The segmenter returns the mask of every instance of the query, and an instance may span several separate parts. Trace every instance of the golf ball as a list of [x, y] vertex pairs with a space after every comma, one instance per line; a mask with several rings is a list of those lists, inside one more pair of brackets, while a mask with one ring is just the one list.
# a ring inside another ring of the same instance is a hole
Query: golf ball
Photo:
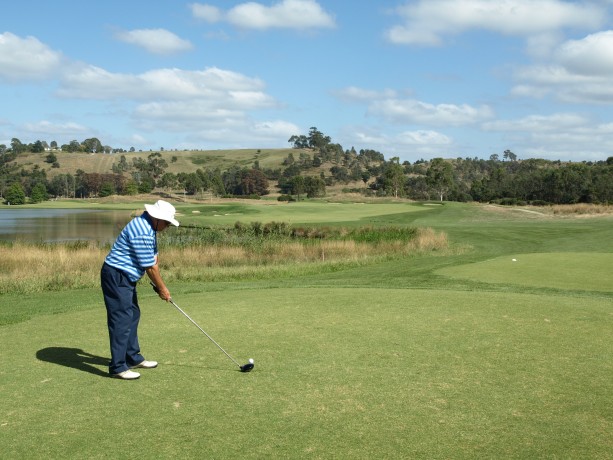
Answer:
[[249, 363], [253, 364], [254, 362], [254, 361], [251, 357], [249, 360]]
[[514, 258], [513, 260], [512, 258], [512, 262], [516, 262], [518, 260]]

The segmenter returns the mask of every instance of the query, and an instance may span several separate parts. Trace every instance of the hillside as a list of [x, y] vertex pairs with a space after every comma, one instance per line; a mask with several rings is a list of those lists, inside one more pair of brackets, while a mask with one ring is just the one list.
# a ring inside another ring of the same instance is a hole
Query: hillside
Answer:
[[251, 167], [257, 160], [263, 169], [269, 168], [274, 169], [282, 167], [282, 163], [291, 151], [297, 157], [302, 150], [289, 148], [283, 149], [250, 149], [228, 150], [159, 151], [148, 151], [112, 154], [97, 153], [93, 154], [81, 153], [55, 152], [60, 168], [55, 168], [45, 161], [46, 154], [32, 153], [24, 153], [19, 155], [15, 161], [18, 165], [26, 170], [30, 170], [37, 166], [41, 169], [45, 170], [49, 179], [58, 174], [74, 174], [80, 169], [87, 173], [112, 173], [113, 163], [119, 162], [121, 155], [125, 156], [129, 165], [134, 158], [146, 159], [152, 152], [158, 152], [168, 164], [166, 171], [171, 173], [192, 172], [199, 168], [213, 170], [217, 168], [225, 170], [232, 166], [237, 165], [244, 167]]

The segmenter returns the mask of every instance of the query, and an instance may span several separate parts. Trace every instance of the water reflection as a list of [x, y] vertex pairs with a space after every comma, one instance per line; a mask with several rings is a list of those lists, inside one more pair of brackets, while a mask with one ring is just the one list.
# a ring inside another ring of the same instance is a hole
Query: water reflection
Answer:
[[130, 219], [130, 211], [102, 211], [66, 209], [0, 209], [0, 241], [55, 242], [81, 240], [96, 241], [102, 243], [111, 243]]

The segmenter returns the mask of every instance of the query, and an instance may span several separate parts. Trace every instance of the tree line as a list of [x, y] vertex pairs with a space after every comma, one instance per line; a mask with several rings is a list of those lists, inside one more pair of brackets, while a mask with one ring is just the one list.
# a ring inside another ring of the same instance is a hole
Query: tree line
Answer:
[[[279, 168], [261, 168], [257, 159], [250, 167], [235, 165], [224, 170], [201, 168], [176, 174], [167, 171], [168, 163], [159, 152], [151, 152], [145, 157], [135, 157], [129, 163], [124, 155], [118, 155], [109, 174], [91, 173], [80, 170], [73, 174], [57, 174], [48, 181], [46, 170], [36, 166], [27, 171], [17, 166], [14, 160], [23, 152], [49, 152], [45, 161], [58, 168], [61, 152], [55, 153], [35, 143], [26, 147], [15, 139], [10, 148], [0, 145], [0, 197], [12, 204], [41, 201], [53, 197], [102, 197], [115, 194], [126, 195], [151, 192], [155, 189], [195, 196], [209, 193], [219, 196], [261, 197], [270, 193], [273, 186], [280, 194], [279, 199], [291, 200], [325, 196], [327, 187], [340, 184], [346, 186], [345, 190], [370, 196], [404, 198], [419, 200], [494, 202], [504, 204], [534, 204], [613, 203], [613, 157], [597, 162], [566, 162], [537, 159], [520, 160], [511, 150], [491, 155], [489, 159], [469, 158], [418, 160], [412, 163], [393, 157], [387, 161], [382, 153], [371, 149], [345, 149], [313, 126], [308, 134], [291, 136], [288, 141], [296, 151], [288, 154]], [[79, 144], [82, 151], [103, 146], [98, 140], [87, 139]]]

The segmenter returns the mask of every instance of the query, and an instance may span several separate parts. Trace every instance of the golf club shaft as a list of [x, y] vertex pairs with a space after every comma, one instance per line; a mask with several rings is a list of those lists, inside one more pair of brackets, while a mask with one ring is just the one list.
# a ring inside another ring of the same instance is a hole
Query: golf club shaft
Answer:
[[171, 299], [169, 299], [170, 303], [188, 319], [213, 343], [231, 360], [241, 369], [241, 365], [224, 350], [215, 340], [196, 323], [189, 315], [185, 312]]

